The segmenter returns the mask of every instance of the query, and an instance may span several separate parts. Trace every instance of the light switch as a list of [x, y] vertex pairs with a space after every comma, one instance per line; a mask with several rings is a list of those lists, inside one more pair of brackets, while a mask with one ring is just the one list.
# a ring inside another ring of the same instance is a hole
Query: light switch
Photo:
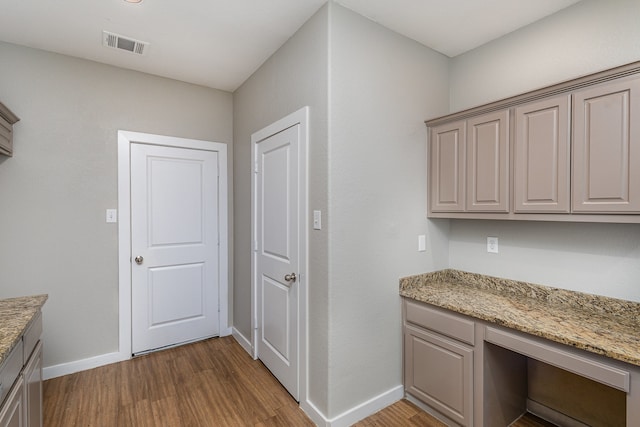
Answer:
[[426, 235], [419, 235], [418, 238], [418, 250], [419, 252], [423, 252], [426, 251]]
[[117, 221], [117, 209], [107, 209], [106, 212], [106, 222], [109, 223], [116, 223]]
[[313, 213], [313, 229], [316, 230], [321, 230], [322, 226], [321, 215], [321, 211], [319, 210], [314, 210]]
[[487, 252], [492, 253], [497, 253], [499, 252], [498, 245], [498, 237], [487, 237]]

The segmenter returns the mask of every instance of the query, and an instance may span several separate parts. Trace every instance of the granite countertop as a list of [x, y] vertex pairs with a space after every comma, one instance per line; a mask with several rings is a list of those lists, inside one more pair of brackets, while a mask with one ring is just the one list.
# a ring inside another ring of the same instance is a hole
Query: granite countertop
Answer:
[[489, 322], [635, 365], [640, 366], [640, 303], [544, 286], [455, 270], [448, 269], [400, 279], [400, 295]]
[[3, 363], [11, 351], [18, 343], [21, 337], [28, 328], [35, 316], [47, 300], [48, 295], [31, 296], [5, 299], [0, 299], [0, 366]]

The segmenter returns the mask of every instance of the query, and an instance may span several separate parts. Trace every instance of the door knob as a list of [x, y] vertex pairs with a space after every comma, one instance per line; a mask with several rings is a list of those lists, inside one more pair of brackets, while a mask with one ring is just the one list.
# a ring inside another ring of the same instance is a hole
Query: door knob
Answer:
[[292, 273], [284, 276], [284, 280], [288, 282], [295, 282], [297, 278], [296, 273]]
[[141, 256], [136, 256], [134, 259], [137, 264], [140, 265], [143, 263], [144, 258]]

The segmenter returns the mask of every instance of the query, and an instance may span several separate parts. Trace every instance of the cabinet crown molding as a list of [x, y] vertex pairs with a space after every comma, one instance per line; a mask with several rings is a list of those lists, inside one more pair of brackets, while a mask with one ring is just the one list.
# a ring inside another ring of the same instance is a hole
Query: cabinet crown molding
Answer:
[[1, 102], [0, 103], [0, 117], [4, 118], [4, 119], [12, 125], [19, 121], [20, 119], [7, 107]]
[[610, 69], [590, 74], [563, 82], [485, 104], [434, 118], [425, 120], [426, 127], [432, 127], [458, 120], [463, 120], [481, 114], [492, 112], [497, 110], [506, 109], [522, 104], [577, 90], [583, 88], [633, 75], [640, 74], [640, 61], [638, 61]]

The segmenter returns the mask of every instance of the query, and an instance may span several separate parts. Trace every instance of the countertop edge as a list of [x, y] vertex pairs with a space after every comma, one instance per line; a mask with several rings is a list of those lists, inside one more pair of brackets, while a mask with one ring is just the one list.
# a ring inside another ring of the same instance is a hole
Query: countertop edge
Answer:
[[21, 338], [32, 324], [36, 316], [41, 310], [48, 299], [48, 294], [40, 294], [38, 295], [10, 298], [0, 300], [0, 367], [2, 366], [9, 355], [18, 344]]
[[[587, 294], [539, 285], [448, 269], [419, 275], [400, 278], [400, 296], [445, 309], [493, 324], [525, 333], [640, 367], [638, 325], [640, 309], [640, 303]], [[499, 305], [499, 310], [484, 309], [481, 304], [473, 304], [469, 302], [480, 295], [491, 304]], [[618, 342], [607, 336], [600, 337], [606, 327], [619, 328], [618, 332], [607, 330], [609, 335], [618, 333], [625, 339]], [[549, 313], [547, 326], [543, 318], [538, 326], [531, 319], [532, 315], [542, 316]], [[577, 315], [590, 320], [581, 322], [571, 317]], [[468, 293], [473, 289], [473, 297]]]

